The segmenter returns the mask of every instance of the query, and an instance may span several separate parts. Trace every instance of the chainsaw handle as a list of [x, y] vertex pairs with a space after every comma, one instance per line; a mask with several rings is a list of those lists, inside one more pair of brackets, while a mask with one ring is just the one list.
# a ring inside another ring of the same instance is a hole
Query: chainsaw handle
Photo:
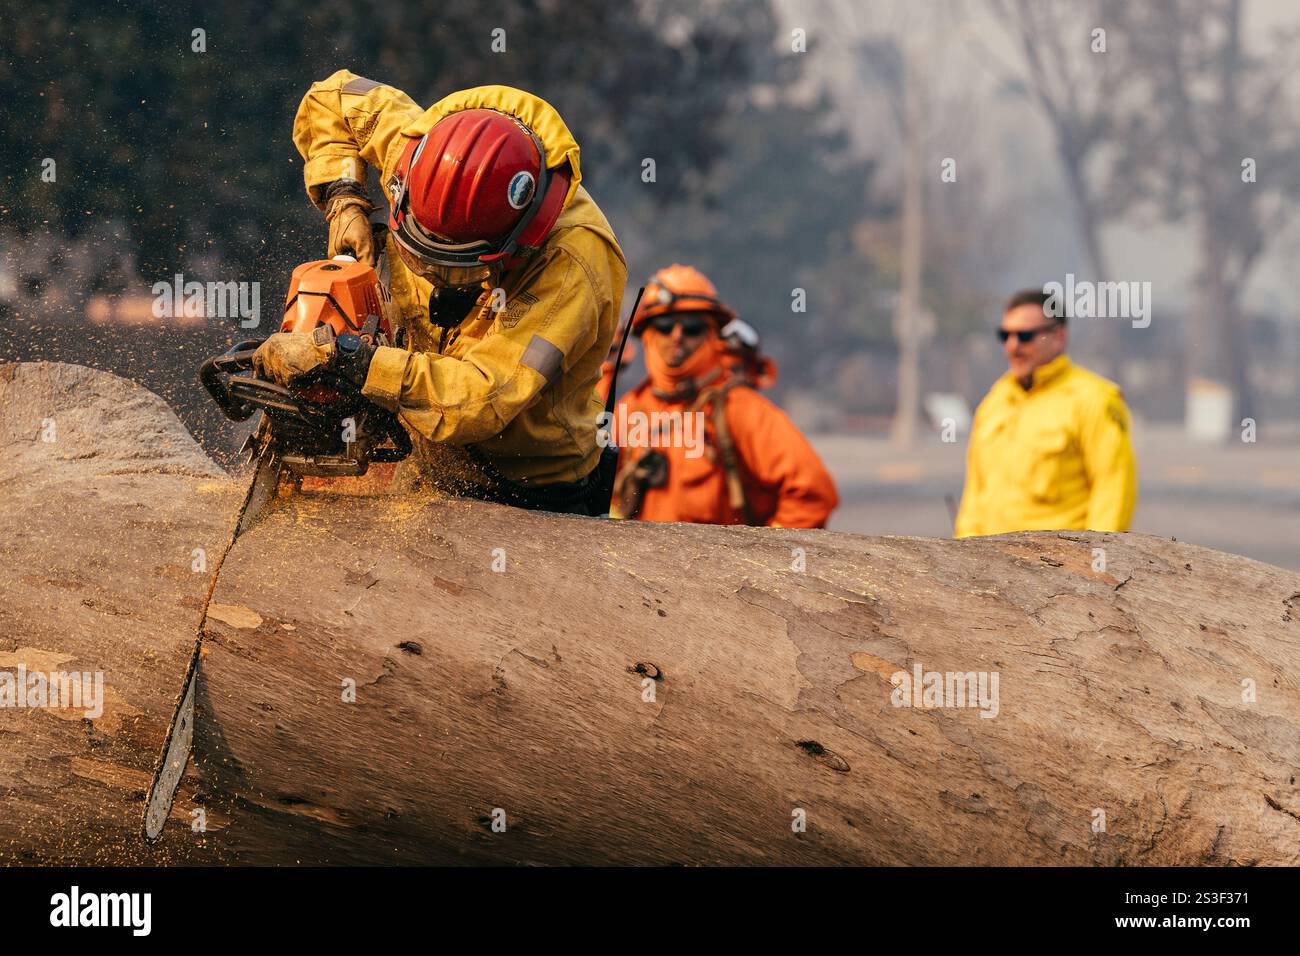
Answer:
[[264, 340], [257, 339], [239, 342], [221, 355], [206, 360], [200, 367], [199, 373], [200, 381], [228, 419], [239, 422], [247, 420], [257, 409], [252, 405], [232, 395], [226, 376], [235, 372], [251, 370], [253, 354]]
[[[368, 462], [398, 462], [409, 456], [413, 449], [412, 439], [395, 415], [377, 408], [367, 412], [372, 403], [364, 398], [355, 384], [345, 377], [325, 369], [317, 369], [294, 387], [309, 390], [307, 394], [259, 378], [253, 373], [253, 355], [264, 339], [239, 342], [225, 352], [204, 362], [199, 369], [200, 381], [228, 419], [243, 422], [260, 409], [270, 418], [274, 435], [282, 428], [290, 447], [300, 432], [310, 436], [323, 428], [333, 430], [340, 415], [357, 414], [377, 416], [369, 425], [391, 441], [394, 447], [372, 448], [368, 444], [358, 452], [362, 475]], [[324, 399], [314, 390], [326, 389]], [[332, 410], [326, 412], [324, 400]]]

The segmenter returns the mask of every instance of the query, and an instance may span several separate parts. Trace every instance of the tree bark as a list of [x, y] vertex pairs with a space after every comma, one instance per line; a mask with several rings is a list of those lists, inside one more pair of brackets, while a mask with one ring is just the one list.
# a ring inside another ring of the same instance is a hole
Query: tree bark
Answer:
[[[195, 843], [178, 840], [150, 849], [140, 837], [143, 801], [194, 642], [200, 604], [209, 582], [206, 567], [224, 546], [239, 497], [237, 486], [200, 450], [162, 399], [123, 379], [76, 366], [53, 363], [0, 364], [0, 674], [68, 672], [103, 674], [103, 714], [87, 720], [85, 708], [0, 707], [0, 863], [85, 864], [101, 865], [178, 862], [194, 858]], [[191, 787], [172, 811], [178, 825], [189, 826], [194, 807]]]
[[[98, 726], [73, 733], [45, 714], [27, 714], [0, 735], [15, 744], [0, 751], [0, 846], [14, 859], [103, 862], [149, 858], [253, 863], [1040, 864], [1300, 864], [1300, 671], [1300, 575], [1242, 558], [1148, 536], [1045, 532], [963, 540], [864, 537], [817, 531], [640, 524], [531, 513], [471, 501], [316, 492], [281, 498], [232, 551], [218, 581], [201, 663], [193, 771], [162, 843], [150, 851], [138, 836], [144, 789], [77, 774], [71, 767], [87, 759], [139, 772], [144, 754], [155, 760], [180, 682], [201, 592], [188, 578], [151, 574], [167, 549], [228, 533], [238, 487], [203, 474], [119, 475], [48, 457], [27, 467], [28, 486], [63, 489], [61, 518], [5, 510], [4, 593], [21, 572], [45, 581], [5, 608], [6, 641], [96, 660], [138, 711], [129, 748], [120, 732], [97, 753]], [[914, 671], [998, 674], [996, 706], [958, 706], [950, 697], [897, 707], [895, 680]], [[111, 594], [126, 626], [70, 638], [37, 619], [48, 614], [91, 620], [54, 581], [74, 572], [85, 594]], [[75, 571], [49, 537], [91, 521], [104, 559]], [[104, 512], [102, 495], [121, 500], [147, 492], [131, 511]], [[160, 544], [137, 560], [134, 521]], [[35, 373], [20, 366], [0, 404]], [[207, 832], [192, 830], [192, 809], [205, 810]], [[148, 648], [164, 648], [158, 664], [141, 664]]]

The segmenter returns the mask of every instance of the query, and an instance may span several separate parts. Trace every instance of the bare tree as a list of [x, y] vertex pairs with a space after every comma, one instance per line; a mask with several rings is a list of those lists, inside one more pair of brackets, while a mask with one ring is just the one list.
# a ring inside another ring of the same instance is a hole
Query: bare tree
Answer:
[[924, 198], [922, 138], [924, 134], [925, 106], [917, 51], [904, 46], [903, 53], [902, 101], [899, 119], [903, 148], [903, 185], [900, 284], [895, 330], [899, 350], [896, 410], [891, 429], [891, 439], [895, 444], [907, 446], [913, 442], [916, 435], [920, 402], [920, 371], [923, 250]]
[[922, 349], [933, 330], [923, 299], [927, 266], [925, 250], [927, 243], [927, 184], [937, 182], [940, 166], [929, 155], [939, 130], [945, 130], [948, 142], [968, 139], [971, 91], [965, 87], [953, 92], [953, 77], [947, 73], [943, 47], [955, 24], [964, 23], [959, 7], [950, 3], [927, 8], [922, 15], [905, 3], [886, 4], [867, 15], [858, 5], [843, 1], [832, 7], [838, 42], [850, 47], [858, 68], [850, 72], [855, 100], [880, 97], [900, 146], [901, 208], [898, 255], [899, 288], [893, 326], [899, 354], [895, 413], [891, 427], [892, 442], [905, 447], [915, 440], [919, 424]]
[[1300, 63], [1297, 53], [1298, 28], [1275, 32], [1267, 50], [1247, 50], [1243, 36], [1243, 0], [1161, 0], [1148, 4], [1133, 4], [1121, 11], [1127, 52], [1123, 68], [1144, 87], [1145, 107], [1124, 111], [1121, 133], [1125, 151], [1111, 179], [1118, 190], [1149, 191], [1168, 220], [1191, 220], [1197, 243], [1196, 290], [1187, 337], [1186, 375], [1228, 383], [1234, 393], [1236, 418], [1255, 415], [1241, 300], [1252, 272], [1291, 214], [1300, 195], [1300, 126], [1289, 82]]
[[[990, 7], [1018, 47], [1024, 61], [1024, 78], [1029, 95], [1051, 128], [1054, 149], [1059, 160], [1092, 278], [1104, 282], [1108, 277], [1108, 264], [1101, 233], [1106, 212], [1102, 187], [1089, 173], [1089, 166], [1114, 135], [1114, 112], [1117, 95], [1123, 82], [1123, 71], [1107, 47], [1107, 27], [1114, 22], [1118, 0], [1085, 0], [1081, 3], [1046, 3], [1041, 0], [987, 0]], [[1093, 362], [1103, 374], [1114, 376], [1118, 349], [1117, 328], [1112, 324], [1103, 324], [1093, 339]]]

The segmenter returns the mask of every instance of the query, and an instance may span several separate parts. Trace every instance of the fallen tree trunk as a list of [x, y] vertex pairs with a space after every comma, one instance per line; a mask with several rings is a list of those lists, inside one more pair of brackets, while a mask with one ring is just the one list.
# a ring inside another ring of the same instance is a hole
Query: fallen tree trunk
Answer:
[[[164, 401], [129, 381], [81, 367], [54, 363], [0, 364], [0, 706], [0, 863], [97, 864], [176, 862], [194, 858], [193, 840], [148, 849], [139, 836], [142, 804], [194, 642], [199, 607], [208, 582], [207, 564], [224, 545], [239, 490], [199, 449]], [[22, 706], [52, 672], [102, 675], [102, 713], [92, 718], [93, 707]], [[20, 673], [30, 674], [23, 701], [5, 697], [5, 676], [13, 683]], [[189, 824], [194, 806], [190, 793], [172, 810], [178, 824]]]
[[[1147, 536], [1044, 532], [967, 541], [860, 537], [826, 532], [626, 523], [527, 513], [481, 503], [317, 492], [283, 499], [234, 547], [217, 584], [200, 671], [192, 771], [159, 851], [184, 859], [263, 863], [510, 862], [514, 863], [1293, 864], [1300, 862], [1300, 576], [1246, 559]], [[215, 541], [229, 528], [195, 492], [208, 478], [180, 476], [173, 500], [143, 502], [158, 534]], [[126, 670], [155, 723], [181, 690], [185, 620], [166, 621], [178, 636], [147, 702], [139, 668]], [[54, 765], [87, 758], [87, 744], [34, 729], [35, 719], [17, 730], [25, 750]], [[0, 580], [46, 557], [39, 534], [5, 551]], [[138, 827], [141, 812], [107, 786], [65, 775], [65, 786], [94, 791]], [[25, 807], [68, 798], [71, 815], [93, 803], [26, 780]], [[10, 848], [49, 844], [37, 820]], [[41, 480], [86, 484], [58, 461]], [[82, 521], [94, 502], [71, 497], [66, 522]], [[158, 638], [134, 627], [120, 649]], [[142, 852], [138, 835], [119, 848], [127, 860]], [[190, 826], [200, 808], [207, 832]], [[9, 832], [8, 796], [0, 823]]]

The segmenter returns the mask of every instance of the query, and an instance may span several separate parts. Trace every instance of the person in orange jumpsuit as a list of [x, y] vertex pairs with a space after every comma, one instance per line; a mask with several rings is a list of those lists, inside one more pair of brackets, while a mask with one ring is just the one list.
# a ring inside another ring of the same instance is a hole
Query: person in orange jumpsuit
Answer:
[[[760, 339], [756, 330], [742, 319], [734, 318], [718, 332], [725, 346], [723, 361], [729, 374], [743, 378], [751, 387], [761, 390], [770, 388], [776, 381], [778, 370], [774, 360], [762, 353]], [[601, 368], [601, 375], [596, 388], [597, 397], [602, 403], [606, 401], [609, 390], [615, 379], [614, 366], [618, 359], [622, 329], [614, 337], [609, 353]], [[638, 351], [636, 343], [628, 341], [618, 365], [620, 373], [635, 361]]]
[[675, 264], [653, 275], [632, 321], [632, 332], [640, 337], [649, 377], [619, 401], [611, 426], [612, 437], [621, 449], [612, 516], [639, 520], [791, 527], [823, 527], [839, 500], [832, 478], [805, 437], [778, 407], [757, 392], [756, 385], [770, 379], [748, 374], [749, 363], [737, 360], [735, 348], [721, 333], [737, 316], [721, 301], [713, 284], [694, 268]]

